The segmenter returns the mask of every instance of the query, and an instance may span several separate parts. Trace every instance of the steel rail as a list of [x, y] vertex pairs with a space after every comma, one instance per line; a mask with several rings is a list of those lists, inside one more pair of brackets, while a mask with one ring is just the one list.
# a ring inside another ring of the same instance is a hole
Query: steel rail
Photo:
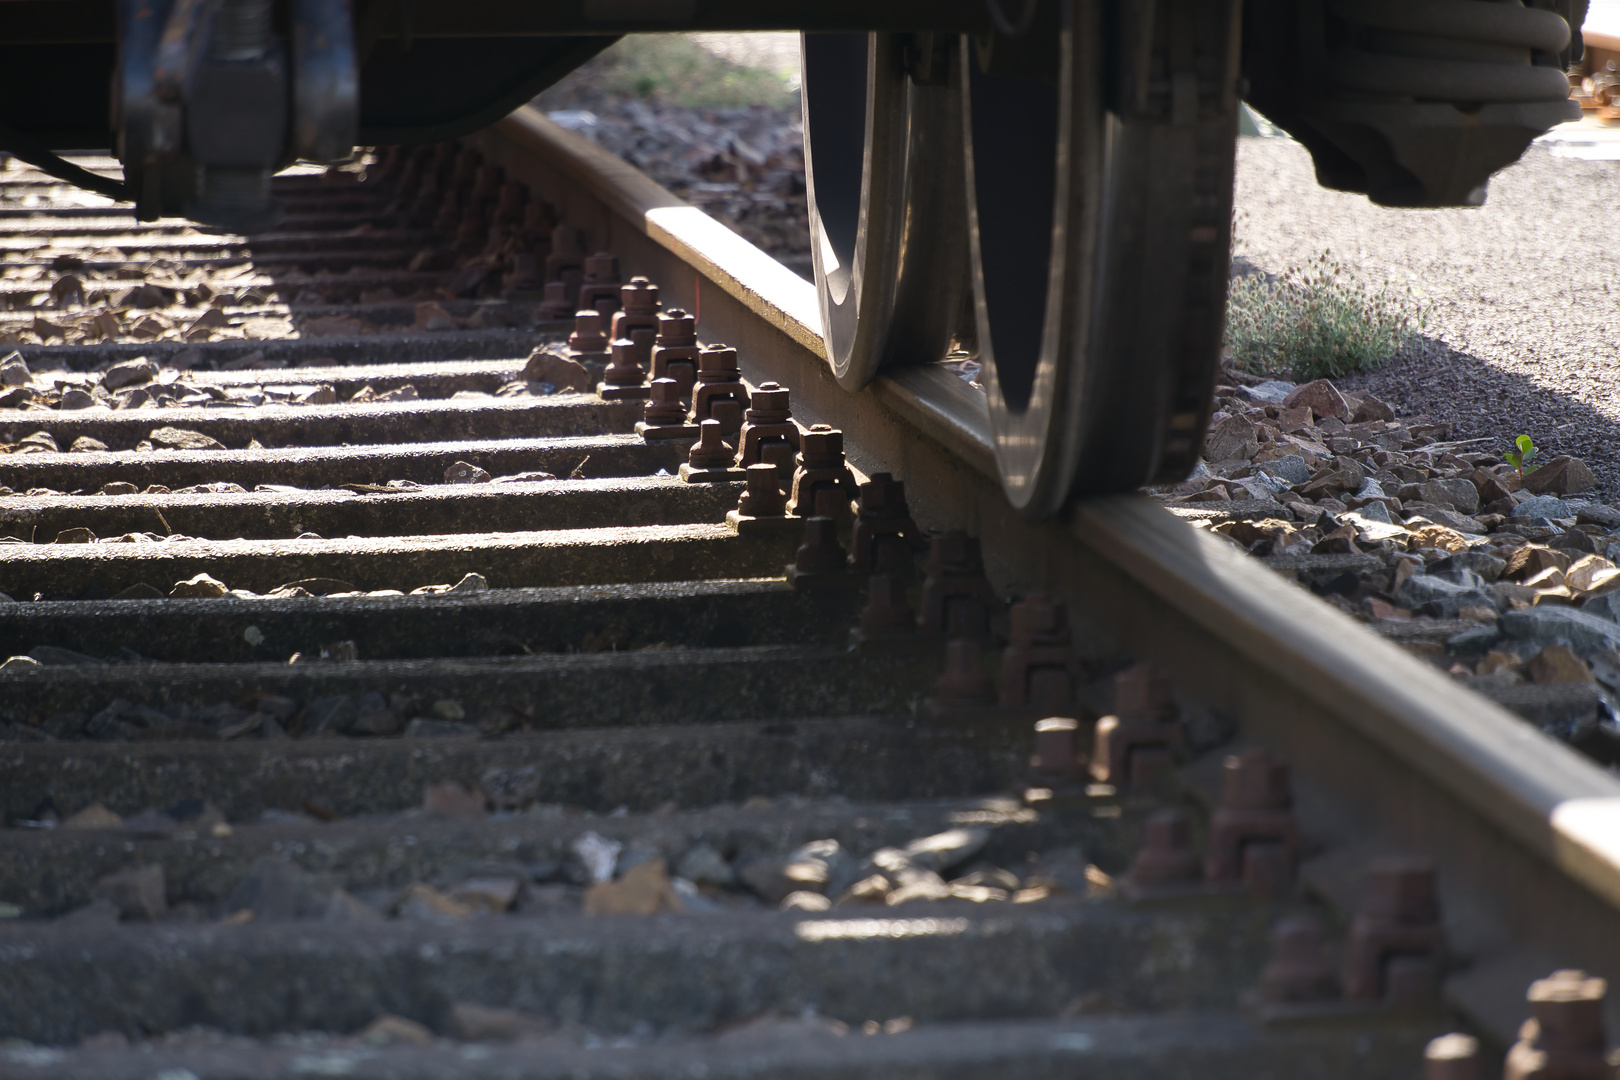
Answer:
[[[1432, 854], [1439, 866], [1452, 947], [1473, 962], [1447, 984], [1454, 1003], [1497, 1032], [1518, 1022], [1526, 973], [1566, 964], [1620, 976], [1620, 780], [1208, 534], [1134, 495], [1094, 500], [1072, 507], [1063, 519], [1034, 522], [1015, 515], [999, 492], [984, 397], [953, 374], [931, 365], [899, 370], [855, 394], [838, 387], [826, 365], [814, 286], [602, 148], [525, 107], [476, 138], [479, 148], [560, 208], [563, 218], [659, 281], [667, 302], [699, 311], [704, 337], [736, 345], [753, 380], [774, 379], [793, 386], [795, 415], [843, 427], [851, 461], [863, 469], [894, 471], [929, 511], [981, 534], [992, 578], [1005, 589], [1043, 587], [1064, 593], [1093, 652], [1125, 651], [1178, 670], [1182, 689], [1204, 707], [1237, 721], [1244, 737], [1286, 752], [1293, 766], [1305, 822], [1317, 837], [1375, 852]], [[1307, 879], [1327, 893], [1345, 885], [1307, 865]]]

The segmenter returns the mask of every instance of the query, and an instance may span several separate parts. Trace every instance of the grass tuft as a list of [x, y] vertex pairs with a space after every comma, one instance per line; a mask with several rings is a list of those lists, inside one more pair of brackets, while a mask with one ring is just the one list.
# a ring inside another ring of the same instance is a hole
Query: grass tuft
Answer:
[[1299, 381], [1337, 377], [1381, 366], [1412, 347], [1428, 320], [1428, 308], [1408, 287], [1400, 293], [1386, 284], [1373, 290], [1348, 274], [1342, 264], [1325, 253], [1306, 269], [1292, 268], [1274, 279], [1258, 273], [1232, 282], [1227, 303], [1226, 344], [1236, 365], [1256, 374], [1288, 375]]
[[711, 53], [686, 36], [675, 34], [638, 34], [626, 36], [586, 64], [576, 76], [586, 78], [592, 92], [611, 98], [650, 98], [674, 106], [688, 108], [722, 108], [764, 105], [776, 108], [796, 107], [798, 99], [794, 81], [775, 72], [734, 64]]

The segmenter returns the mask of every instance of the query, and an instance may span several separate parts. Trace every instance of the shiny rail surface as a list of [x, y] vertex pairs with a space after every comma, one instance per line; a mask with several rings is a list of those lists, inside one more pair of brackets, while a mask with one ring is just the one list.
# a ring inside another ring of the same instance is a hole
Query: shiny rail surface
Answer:
[[1008, 587], [1059, 588], [1102, 643], [1196, 676], [1186, 685], [1207, 707], [1239, 719], [1245, 733], [1287, 750], [1298, 774], [1336, 796], [1357, 826], [1381, 833], [1390, 849], [1421, 850], [1500, 908], [1491, 937], [1528, 949], [1533, 941], [1558, 963], [1619, 972], [1620, 949], [1607, 956], [1620, 898], [1620, 780], [1427, 666], [1254, 563], [1142, 500], [1125, 497], [1086, 502], [1061, 522], [1034, 525], [1013, 515], [998, 497], [984, 399], [946, 370], [925, 367], [883, 378], [868, 394], [845, 394], [815, 361], [823, 359], [813, 285], [787, 273], [596, 146], [524, 109], [482, 136], [493, 155], [536, 153], [535, 181], [578, 192], [619, 237], [633, 229], [681, 265], [694, 267], [731, 302], [710, 306], [705, 323], [726, 340], [754, 340], [756, 319], [778, 330], [763, 371], [794, 384], [798, 412], [844, 426], [855, 463], [878, 462], [902, 476], [924, 505], [978, 533]]
[[[1620, 974], [1620, 781], [1265, 569], [1140, 498], [1096, 500], [1041, 524], [1013, 514], [998, 490], [982, 395], [946, 369], [918, 365], [850, 395], [825, 370], [812, 286], [603, 150], [525, 109], [466, 142], [585, 242], [658, 285], [663, 308], [695, 312], [700, 341], [735, 346], [750, 391], [788, 386], [799, 437], [833, 425], [878, 530], [885, 473], [902, 481], [911, 518], [932, 536], [977, 537], [993, 602], [983, 663], [1049, 647], [995, 702], [973, 697], [985, 679], [942, 634], [884, 629], [886, 586], [852, 573], [802, 574], [805, 524], [727, 525], [744, 485], [681, 480], [689, 440], [644, 439], [641, 403], [524, 382], [530, 348], [562, 354], [571, 322], [536, 317], [534, 288], [458, 287], [446, 227], [384, 181], [282, 179], [288, 225], [253, 241], [142, 227], [94, 205], [4, 205], [6, 265], [52, 267], [0, 277], [0, 331], [62, 316], [38, 299], [65, 272], [103, 275], [85, 287], [122, 294], [153, 274], [230, 298], [175, 303], [244, 337], [20, 346], [28, 365], [64, 381], [144, 354], [192, 393], [161, 407], [0, 411], [0, 443], [48, 430], [58, 445], [0, 456], [0, 531], [28, 542], [0, 544], [0, 652], [39, 655], [0, 672], [0, 1041], [3, 1076], [296, 1076], [770, 1076], [1181, 1075], [1190, 1061], [1214, 1075], [1414, 1076], [1428, 1038], [1462, 1024], [1498, 1053], [1516, 1038], [1530, 981], [1562, 967]], [[1437, 888], [1443, 949], [1365, 1001], [1342, 988], [1291, 999], [1271, 954], [1274, 929], [1314, 917], [1337, 946], [1385, 881]], [[1169, 678], [1180, 724], [1144, 744], [1140, 776], [1107, 776], [1089, 725], [1170, 692], [1135, 661]], [[1261, 837], [1235, 881], [1213, 869], [1247, 777], [1291, 777], [1292, 807], [1263, 790], [1251, 810], [1281, 814], [1295, 848]], [[1169, 888], [1150, 885], [1137, 849], [1170, 830], [1187, 823], [1199, 857]], [[918, 540], [915, 569], [884, 562], [913, 606], [936, 577]], [[243, 592], [220, 599], [171, 586], [201, 573]], [[1051, 714], [1079, 720], [1076, 742], [1031, 731]], [[275, 385], [297, 391], [231, 406], [230, 391]], [[464, 462], [504, 482], [449, 482]], [[155, 428], [192, 433], [164, 450]]]

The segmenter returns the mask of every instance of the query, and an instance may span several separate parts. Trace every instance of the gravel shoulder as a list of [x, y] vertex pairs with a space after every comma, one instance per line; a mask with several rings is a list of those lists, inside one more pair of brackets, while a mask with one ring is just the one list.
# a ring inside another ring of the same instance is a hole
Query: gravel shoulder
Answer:
[[1454, 438], [1492, 437], [1503, 449], [1520, 433], [1530, 433], [1546, 459], [1561, 453], [1578, 456], [1592, 466], [1604, 501], [1620, 499], [1620, 294], [1620, 262], [1612, 239], [1620, 218], [1615, 202], [1620, 162], [1558, 158], [1538, 146], [1493, 179], [1483, 208], [1415, 211], [1378, 208], [1363, 197], [1319, 188], [1305, 148], [1287, 139], [1242, 139], [1238, 158], [1235, 254], [1267, 273], [1279, 273], [1330, 252], [1366, 278], [1419, 289], [1433, 303], [1425, 338], [1414, 354], [1366, 375], [1338, 381], [1341, 388], [1375, 394], [1403, 413], [1452, 422]]

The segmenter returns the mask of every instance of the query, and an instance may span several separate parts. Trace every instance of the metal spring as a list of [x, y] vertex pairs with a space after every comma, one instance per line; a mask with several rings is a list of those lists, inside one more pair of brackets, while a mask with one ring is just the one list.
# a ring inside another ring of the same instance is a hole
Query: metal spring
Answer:
[[1351, 40], [1328, 57], [1334, 85], [1342, 90], [1379, 96], [1468, 103], [1557, 101], [1568, 97], [1568, 79], [1559, 67], [1537, 65], [1532, 51], [1557, 54], [1569, 43], [1569, 25], [1555, 13], [1525, 7], [1515, 0], [1330, 0], [1327, 9], [1354, 29]]

